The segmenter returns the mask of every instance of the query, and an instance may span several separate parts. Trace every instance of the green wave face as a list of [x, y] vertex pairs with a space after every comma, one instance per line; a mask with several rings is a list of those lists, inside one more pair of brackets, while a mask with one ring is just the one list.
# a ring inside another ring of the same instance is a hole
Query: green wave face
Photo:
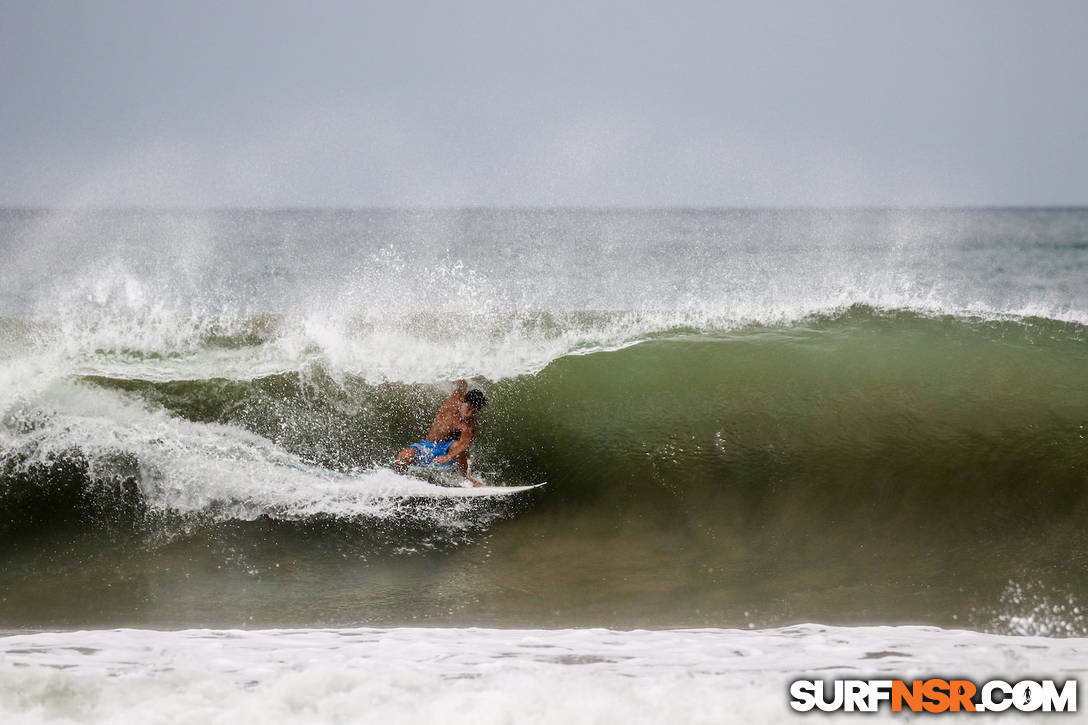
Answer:
[[1088, 589], [1083, 567], [1088, 551], [1081, 536], [1088, 511], [1088, 373], [1083, 328], [1049, 322], [993, 323], [862, 313], [788, 329], [756, 329], [720, 337], [656, 341], [617, 352], [558, 361], [528, 386], [516, 380], [496, 391], [517, 401], [499, 426], [497, 446], [508, 459], [524, 444], [524, 458], [559, 483], [544, 506], [505, 542], [514, 557], [522, 535], [532, 540], [533, 560], [551, 560], [564, 592], [593, 580], [697, 621], [708, 622], [724, 609], [736, 617], [755, 610], [775, 621], [933, 621], [990, 626], [995, 606], [1013, 582], [1046, 580], [1046, 590], [1082, 601]]
[[[121, 547], [145, 593], [113, 596], [108, 611], [192, 621], [182, 601], [210, 620], [218, 616], [200, 597], [175, 599], [184, 572], [188, 588], [219, 587], [233, 581], [238, 607], [265, 613], [264, 623], [311, 622], [315, 607], [329, 622], [399, 622], [409, 601], [416, 617], [430, 622], [631, 626], [664, 625], [764, 626], [805, 620], [850, 623], [918, 622], [1009, 631], [1018, 606], [1053, 613], [1053, 634], [1088, 632], [1077, 609], [1088, 597], [1088, 548], [1082, 534], [1088, 513], [1088, 327], [1045, 319], [983, 320], [856, 308], [839, 314], [809, 318], [800, 323], [697, 334], [674, 331], [622, 349], [558, 358], [536, 374], [478, 382], [490, 399], [474, 449], [474, 466], [494, 483], [550, 483], [519, 500], [463, 508], [445, 527], [431, 527], [406, 509], [385, 518], [313, 517], [288, 521], [273, 515], [246, 522], [215, 515], [169, 524], [142, 499], [139, 461], [129, 462], [130, 478], [99, 479], [78, 450], [41, 480], [10, 462], [0, 477], [0, 505], [26, 512], [43, 526], [0, 525], [9, 547], [58, 580], [63, 573], [42, 554], [68, 545], [88, 562], [83, 577], [114, 560], [99, 550]], [[304, 459], [336, 470], [383, 465], [399, 447], [422, 436], [445, 392], [435, 385], [374, 384], [315, 364], [302, 371], [246, 380], [219, 378], [166, 382], [97, 375], [80, 378], [83, 388], [108, 392], [200, 427], [229, 426], [251, 432]], [[8, 620], [44, 591], [17, 578], [20, 590], [0, 610]], [[53, 604], [52, 617], [79, 622], [78, 609]], [[50, 524], [68, 536], [48, 537]]]

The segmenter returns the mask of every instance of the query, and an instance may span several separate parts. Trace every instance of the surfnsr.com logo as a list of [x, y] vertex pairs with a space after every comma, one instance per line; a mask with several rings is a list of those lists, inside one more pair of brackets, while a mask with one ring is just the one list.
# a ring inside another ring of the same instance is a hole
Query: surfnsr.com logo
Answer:
[[790, 684], [790, 707], [799, 712], [819, 711], [877, 712], [885, 702], [894, 713], [903, 711], [933, 713], [956, 712], [1077, 712], [1077, 680], [1068, 680], [1060, 685], [1053, 680], [1023, 680], [1012, 683], [1001, 680], [990, 680], [980, 685], [968, 680], [931, 678], [924, 680], [873, 679], [797, 680]]

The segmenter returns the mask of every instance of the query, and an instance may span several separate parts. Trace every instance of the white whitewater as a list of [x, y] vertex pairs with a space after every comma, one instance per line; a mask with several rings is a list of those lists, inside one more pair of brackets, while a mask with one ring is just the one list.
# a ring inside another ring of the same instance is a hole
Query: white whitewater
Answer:
[[[1088, 638], [1014, 637], [923, 627], [830, 627], [808, 624], [757, 631], [706, 629], [656, 631], [372, 628], [344, 629], [151, 631], [119, 630], [27, 634], [0, 637], [0, 719], [15, 723], [269, 723], [273, 722], [414, 723], [770, 723], [798, 718], [788, 705], [788, 682], [799, 678], [956, 676], [974, 679], [1077, 676], [1088, 664]], [[904, 714], [885, 711], [876, 716], [844, 715], [840, 719], [904, 720]], [[1085, 721], [1084, 708], [1075, 716], [1058, 716], [1062, 722]]]

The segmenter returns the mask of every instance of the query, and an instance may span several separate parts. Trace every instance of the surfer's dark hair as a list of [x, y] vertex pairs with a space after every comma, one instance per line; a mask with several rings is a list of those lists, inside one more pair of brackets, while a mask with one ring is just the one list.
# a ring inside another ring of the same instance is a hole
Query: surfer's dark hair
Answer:
[[483, 393], [478, 389], [471, 389], [465, 395], [465, 401], [471, 405], [477, 410], [482, 408], [487, 405], [487, 400]]

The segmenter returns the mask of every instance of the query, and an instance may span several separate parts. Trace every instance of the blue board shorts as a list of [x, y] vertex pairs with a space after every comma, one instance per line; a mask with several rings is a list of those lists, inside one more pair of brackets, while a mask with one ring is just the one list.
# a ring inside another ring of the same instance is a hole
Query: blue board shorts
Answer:
[[447, 455], [453, 440], [437, 442], [433, 442], [424, 440], [407, 446], [417, 451], [417, 457], [415, 461], [412, 465], [429, 468], [444, 469], [452, 467], [456, 464], [456, 461], [450, 461], [442, 463], [437, 463], [433, 460], [437, 457]]

